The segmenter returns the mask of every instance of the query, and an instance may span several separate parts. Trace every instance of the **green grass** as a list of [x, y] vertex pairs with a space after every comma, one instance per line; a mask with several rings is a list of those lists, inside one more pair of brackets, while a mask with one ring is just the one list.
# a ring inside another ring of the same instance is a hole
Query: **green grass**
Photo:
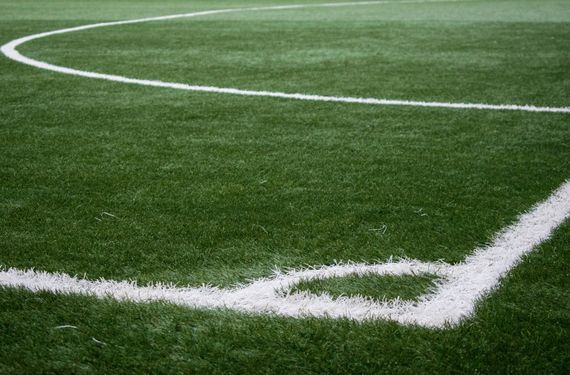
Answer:
[[[126, 85], [62, 75], [25, 66], [2, 57], [0, 64], [0, 265], [107, 278], [198, 285], [205, 283], [226, 286], [271, 274], [272, 269], [336, 263], [340, 261], [384, 261], [392, 256], [458, 262], [570, 177], [570, 138], [568, 115], [347, 105], [195, 93]], [[570, 59], [570, 2], [529, 0], [374, 6], [236, 14], [98, 29], [33, 41], [20, 49], [29, 56], [75, 68], [176, 82], [333, 95], [381, 97], [433, 101], [506, 103], [568, 106]], [[0, 372], [306, 372], [359, 373], [397, 372], [568, 373], [570, 317], [568, 274], [570, 235], [567, 224], [551, 241], [529, 257], [477, 311], [457, 329], [438, 332], [381, 322], [361, 324], [318, 319], [298, 320], [184, 309], [161, 304], [139, 305], [0, 289]], [[0, 43], [34, 33], [102, 21], [281, 2], [273, 1], [19, 1], [0, 0]], [[335, 284], [334, 294], [352, 293], [350, 279]], [[75, 324], [79, 330], [53, 330], [61, 324]], [[371, 286], [366, 293], [373, 298], [379, 290]], [[101, 346], [91, 336], [108, 344]]]
[[[570, 225], [566, 224], [551, 241], [529, 256], [523, 264], [514, 270], [500, 289], [477, 308], [477, 314], [456, 329], [440, 331], [406, 327], [384, 322], [359, 324], [343, 320], [338, 321], [315, 319], [298, 320], [238, 314], [220, 311], [212, 312], [186, 309], [162, 304], [139, 305], [101, 300], [6, 290], [0, 293], [0, 371], [7, 373], [36, 373], [43, 372], [66, 373], [238, 373], [450, 373], [522, 373], [565, 374], [569, 371], [570, 336], [568, 328], [570, 323], [569, 263], [568, 240]], [[75, 325], [78, 329], [55, 329], [62, 325]], [[102, 345], [92, 341], [93, 337], [107, 345]]]
[[297, 284], [292, 288], [291, 292], [309, 292], [313, 294], [328, 294], [335, 299], [342, 296], [356, 297], [363, 297], [374, 300], [379, 301], [389, 300], [398, 298], [404, 300], [415, 300], [434, 286], [434, 281], [438, 278], [434, 275], [415, 275], [393, 276], [382, 276], [371, 274], [356, 275], [340, 278], [335, 278], [304, 280]]

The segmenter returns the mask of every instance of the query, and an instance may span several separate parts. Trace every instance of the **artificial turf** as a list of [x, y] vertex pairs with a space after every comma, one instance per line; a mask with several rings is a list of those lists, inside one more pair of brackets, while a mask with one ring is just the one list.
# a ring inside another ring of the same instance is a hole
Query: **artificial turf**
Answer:
[[367, 274], [362, 275], [353, 275], [346, 277], [341, 277], [322, 279], [304, 280], [295, 285], [290, 292], [309, 292], [313, 294], [326, 294], [334, 298], [350, 296], [351, 297], [362, 297], [377, 301], [382, 301], [395, 299], [408, 300], [415, 300], [420, 296], [424, 294], [434, 287], [434, 282], [438, 277], [428, 274], [398, 276]]
[[[567, 114], [412, 108], [306, 102], [197, 93], [133, 86], [62, 75], [25, 66], [2, 57], [0, 61], [0, 264], [6, 267], [31, 268], [100, 278], [226, 286], [271, 274], [272, 269], [328, 264], [338, 261], [383, 261], [392, 256], [458, 262], [570, 177], [570, 134]], [[568, 106], [570, 59], [570, 2], [548, 1], [474, 1], [425, 4], [394, 4], [273, 12], [250, 12], [98, 29], [36, 40], [19, 48], [25, 55], [74, 68], [175, 82], [303, 93], [439, 101]], [[458, 328], [437, 332], [382, 322], [366, 323], [312, 319], [299, 320], [184, 309], [161, 304], [139, 305], [0, 289], [0, 371], [7, 372], [258, 372], [529, 372], [564, 373], [569, 371], [568, 253], [570, 233], [566, 224], [555, 239], [530, 256], [476, 312]], [[232, 7], [280, 4], [276, 1], [239, 2], [231, 1], [33, 1], [7, 2], [0, 0], [0, 43], [34, 33], [97, 22]], [[62, 324], [75, 325], [79, 328], [53, 329]], [[342, 282], [334, 289], [342, 295]]]

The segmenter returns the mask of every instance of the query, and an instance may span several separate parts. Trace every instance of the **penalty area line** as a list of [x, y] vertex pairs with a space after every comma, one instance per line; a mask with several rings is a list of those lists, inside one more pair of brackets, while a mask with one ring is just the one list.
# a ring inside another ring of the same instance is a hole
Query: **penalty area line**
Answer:
[[[276, 272], [272, 277], [259, 279], [233, 288], [201, 287], [181, 287], [159, 284], [139, 287], [134, 281], [86, 280], [64, 274], [11, 268], [0, 271], [0, 286], [22, 288], [33, 292], [46, 291], [59, 294], [73, 294], [115, 299], [119, 301], [144, 302], [162, 301], [193, 308], [221, 308], [256, 314], [272, 314], [295, 318], [314, 317], [334, 319], [344, 318], [356, 321], [391, 320], [407, 325], [418, 325], [430, 328], [443, 329], [455, 326], [474, 313], [476, 305], [500, 285], [501, 280], [529, 253], [550, 237], [555, 230], [570, 216], [570, 180], [567, 180], [545, 200], [526, 213], [521, 215], [517, 222], [498, 233], [491, 245], [476, 250], [461, 263], [450, 265], [442, 262], [432, 263], [406, 259], [375, 264], [338, 264], [330, 266], [319, 266], [310, 269]], [[317, 295], [306, 292], [291, 293], [292, 289], [302, 281], [354, 275], [418, 275], [427, 273], [442, 277], [436, 287], [419, 298], [417, 302], [400, 300], [376, 301], [359, 297], [349, 297], [333, 298], [328, 294]]]
[[128, 84], [175, 89], [189, 91], [248, 96], [266, 97], [310, 101], [362, 104], [389, 106], [401, 106], [435, 108], [459, 109], [516, 111], [554, 113], [570, 113], [570, 107], [552, 107], [529, 105], [475, 103], [436, 102], [394, 99], [333, 96], [313, 94], [248, 90], [237, 88], [232, 88], [209, 86], [141, 79], [109, 74], [99, 73], [59, 66], [27, 57], [17, 51], [17, 47], [30, 41], [55, 35], [75, 32], [97, 28], [140, 23], [178, 19], [237, 12], [254, 11], [271, 11], [326, 7], [341, 7], [369, 5], [436, 3], [461, 2], [456, 0], [404, 0], [402, 1], [369, 1], [346, 3], [299, 4], [262, 7], [219, 9], [214, 10], [120, 21], [98, 23], [63, 29], [31, 35], [14, 40], [0, 47], [0, 51], [9, 58], [15, 61], [42, 69], [64, 74]]

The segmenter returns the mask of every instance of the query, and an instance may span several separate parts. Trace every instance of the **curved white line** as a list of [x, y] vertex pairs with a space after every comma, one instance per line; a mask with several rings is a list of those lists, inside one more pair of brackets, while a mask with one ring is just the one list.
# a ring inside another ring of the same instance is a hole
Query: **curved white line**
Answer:
[[368, 1], [348, 3], [333, 3], [290, 5], [244, 8], [237, 8], [214, 10], [122, 21], [98, 23], [31, 35], [14, 40], [0, 47], [0, 51], [9, 58], [24, 64], [60, 73], [123, 83], [201, 92], [267, 97], [314, 101], [367, 104], [372, 105], [385, 105], [461, 109], [498, 110], [505, 110], [535, 112], [570, 113], [570, 107], [544, 107], [528, 105], [431, 102], [402, 100], [369, 98], [327, 96], [307, 94], [249, 90], [197, 85], [132, 78], [116, 75], [99, 73], [80, 70], [54, 65], [27, 57], [19, 53], [16, 48], [21, 45], [30, 41], [55, 35], [97, 28], [155, 21], [161, 21], [235, 12], [252, 11], [281, 10], [299, 9], [313, 7], [337, 7], [361, 5], [425, 3], [438, 2], [453, 2], [458, 0], [407, 0], [402, 1]]

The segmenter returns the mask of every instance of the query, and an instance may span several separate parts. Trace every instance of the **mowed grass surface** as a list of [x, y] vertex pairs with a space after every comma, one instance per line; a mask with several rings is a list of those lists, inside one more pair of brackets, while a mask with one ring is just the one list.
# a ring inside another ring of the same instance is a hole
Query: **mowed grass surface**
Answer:
[[430, 288], [434, 288], [437, 276], [428, 274], [416, 275], [394, 276], [381, 276], [373, 274], [366, 274], [362, 275], [354, 275], [341, 278], [337, 278], [306, 280], [300, 282], [292, 288], [292, 292], [309, 292], [312, 294], [322, 294], [329, 295], [334, 298], [347, 297], [360, 297], [375, 301], [382, 301], [394, 299], [409, 300], [415, 300], [420, 296], [428, 292]]
[[[569, 115], [387, 107], [317, 103], [194, 93], [124, 85], [45, 72], [1, 58], [0, 265], [79, 274], [90, 278], [135, 279], [142, 283], [158, 281], [197, 285], [204, 283], [226, 286], [271, 273], [271, 269], [349, 261], [381, 261], [393, 256], [458, 262], [554, 189], [570, 175]], [[279, 12], [245, 13], [93, 30], [31, 42], [20, 49], [29, 56], [80, 69], [177, 82], [319, 94], [425, 100], [568, 106], [570, 6], [566, 1], [471, 1], [464, 3], [389, 5]], [[84, 298], [37, 295], [11, 290], [1, 290], [0, 372], [68, 371], [361, 372], [398, 371], [567, 372], [569, 367], [568, 252], [570, 233], [567, 225], [508, 278], [501, 289], [482, 305], [477, 316], [453, 331], [436, 332], [381, 322], [359, 325], [343, 321], [285, 319], [183, 309], [159, 304], [138, 306]], [[95, 22], [279, 2], [138, 2], [84, 1], [7, 2], [0, 2], [0, 44], [33, 33]], [[76, 325], [79, 330], [53, 330], [62, 323]]]

